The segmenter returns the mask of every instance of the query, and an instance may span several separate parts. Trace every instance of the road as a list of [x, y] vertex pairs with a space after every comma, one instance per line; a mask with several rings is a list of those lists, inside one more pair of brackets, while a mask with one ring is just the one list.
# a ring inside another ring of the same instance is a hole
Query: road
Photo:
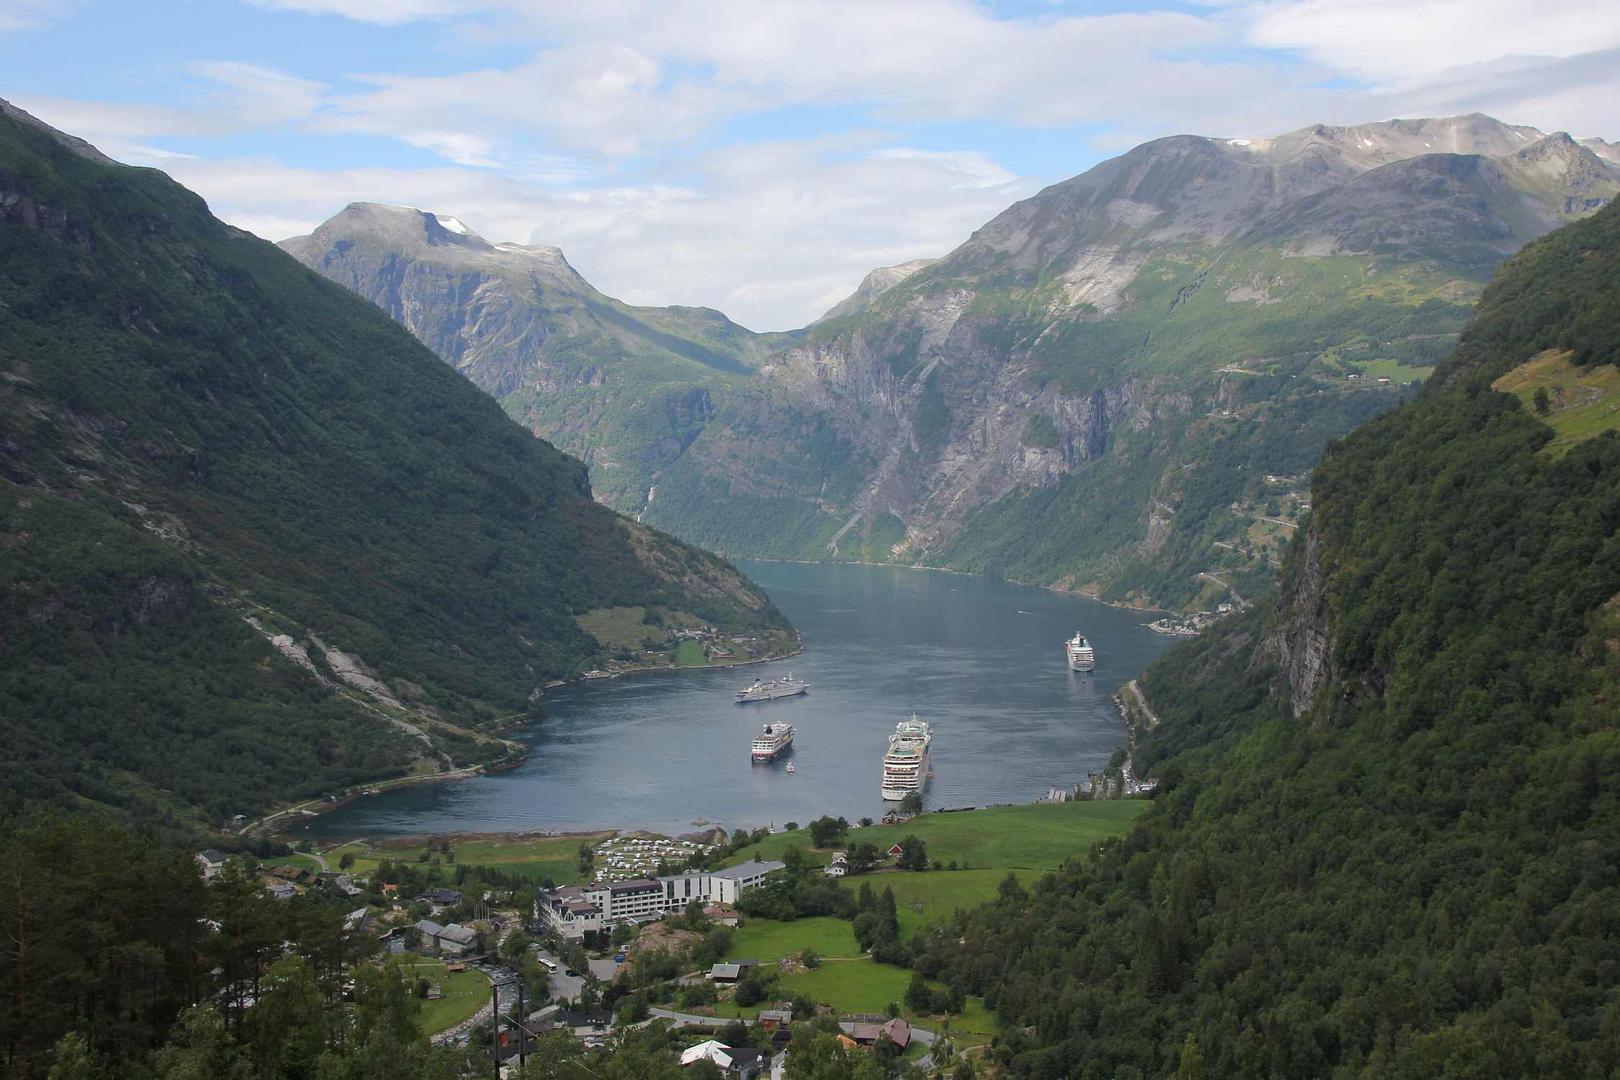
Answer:
[[1140, 708], [1147, 722], [1147, 726], [1150, 730], [1159, 724], [1159, 718], [1148, 704], [1135, 679], [1131, 679], [1126, 685], [1126, 692], [1132, 696]]

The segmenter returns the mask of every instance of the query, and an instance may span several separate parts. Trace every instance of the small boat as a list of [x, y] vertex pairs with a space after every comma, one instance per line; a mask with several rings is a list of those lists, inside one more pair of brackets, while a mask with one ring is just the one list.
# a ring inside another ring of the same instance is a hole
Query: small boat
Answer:
[[789, 762], [786, 767], [785, 771], [790, 774], [796, 772], [796, 766], [793, 762]]

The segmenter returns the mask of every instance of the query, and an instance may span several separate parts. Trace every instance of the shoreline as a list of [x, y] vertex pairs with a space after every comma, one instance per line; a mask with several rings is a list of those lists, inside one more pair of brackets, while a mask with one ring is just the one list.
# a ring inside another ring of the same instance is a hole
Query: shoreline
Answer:
[[[372, 794], [420, 784], [459, 781], [519, 768], [529, 759], [526, 750], [515, 757], [492, 763], [483, 763], [441, 773], [404, 777], [357, 785], [362, 788], [336, 800], [317, 799], [280, 809], [238, 830], [226, 830], [229, 835], [246, 836], [257, 831], [286, 839], [290, 823], [308, 820]], [[1010, 584], [1088, 600], [1118, 610], [1148, 613], [1176, 614], [1160, 609], [1104, 600], [1078, 590], [1005, 578], [991, 579], [989, 575], [943, 567], [887, 562], [766, 558], [751, 558], [746, 561], [797, 565], [860, 566], [936, 572], [955, 576], [997, 580]], [[634, 676], [734, 669], [791, 659], [806, 652], [802, 634], [795, 630], [796, 648], [786, 653], [730, 663], [683, 667], [657, 666], [631, 668], [588, 679], [581, 676], [542, 684], [543, 691]], [[503, 835], [534, 838], [599, 835], [605, 832], [624, 833], [623, 828], [554, 833], [541, 830], [516, 833], [464, 834], [488, 839]], [[1134, 745], [1134, 733], [1116, 698], [1116, 710], [1126, 722], [1127, 745]], [[391, 837], [379, 841], [359, 834], [344, 842], [392, 842], [405, 837]], [[498, 732], [515, 732], [536, 721], [528, 720], [502, 726]], [[427, 833], [417, 838], [452, 838], [459, 834]], [[508, 746], [520, 745], [507, 738]], [[632, 829], [630, 834], [646, 830]]]

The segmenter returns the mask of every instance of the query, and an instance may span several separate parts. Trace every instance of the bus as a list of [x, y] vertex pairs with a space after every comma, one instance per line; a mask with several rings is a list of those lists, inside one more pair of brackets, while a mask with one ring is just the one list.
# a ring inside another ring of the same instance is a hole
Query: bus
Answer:
[[549, 975], [555, 975], [558, 969], [558, 963], [543, 956], [537, 957], [539, 963], [546, 971]]

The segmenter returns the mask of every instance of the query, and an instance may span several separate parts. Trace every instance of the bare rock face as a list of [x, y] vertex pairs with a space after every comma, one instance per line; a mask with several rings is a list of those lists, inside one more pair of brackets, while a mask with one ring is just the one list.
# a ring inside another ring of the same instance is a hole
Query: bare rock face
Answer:
[[1279, 597], [1274, 628], [1257, 649], [1254, 660], [1255, 665], [1274, 660], [1277, 666], [1277, 693], [1287, 699], [1296, 718], [1303, 718], [1310, 710], [1330, 678], [1331, 637], [1325, 588], [1326, 576], [1322, 563], [1321, 539], [1315, 528], [1307, 531], [1292, 585]]

